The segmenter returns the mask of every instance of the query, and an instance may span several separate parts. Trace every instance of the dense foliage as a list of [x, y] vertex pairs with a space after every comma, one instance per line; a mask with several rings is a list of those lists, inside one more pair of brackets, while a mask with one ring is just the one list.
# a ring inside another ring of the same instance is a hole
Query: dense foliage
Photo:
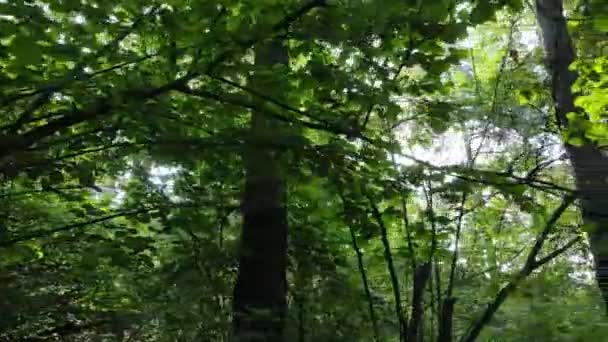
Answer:
[[[606, 185], [608, 130], [608, 7], [600, 0], [565, 1], [551, 0], [524, 1], [516, 0], [282, 0], [160, 1], [42, 0], [0, 2], [0, 341], [524, 341], [608, 341], [608, 287], [601, 288], [608, 237], [608, 221], [589, 208], [608, 208]], [[548, 40], [570, 37], [574, 61], [561, 70]], [[550, 37], [544, 17], [553, 4], [558, 10], [564, 36]], [[274, 331], [265, 337], [247, 335], [265, 330]], [[565, 93], [573, 110], [564, 110]], [[249, 306], [269, 310], [255, 313]]]

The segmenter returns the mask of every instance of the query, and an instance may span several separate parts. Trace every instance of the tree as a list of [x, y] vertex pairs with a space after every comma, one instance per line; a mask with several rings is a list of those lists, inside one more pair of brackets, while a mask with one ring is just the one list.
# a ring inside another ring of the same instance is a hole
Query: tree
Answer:
[[[287, 266], [287, 239], [288, 223], [286, 203], [286, 185], [281, 174], [279, 153], [263, 147], [264, 141], [268, 141], [267, 137], [280, 135], [281, 127], [272, 122], [263, 111], [252, 113], [250, 135], [243, 157], [246, 170], [245, 191], [242, 202], [243, 210], [243, 227], [241, 235], [241, 254], [239, 262], [239, 269], [234, 292], [234, 317], [235, 335], [238, 341], [283, 341], [284, 329], [287, 306], [286, 298], [287, 292], [286, 274]], [[281, 43], [275, 41], [259, 47], [256, 51], [256, 66], [267, 69], [278, 71], [282, 68], [274, 68], [275, 64], [284, 66], [288, 65], [288, 56]], [[261, 78], [253, 82], [257, 89], [279, 88], [281, 86], [266, 82]]]
[[600, 146], [606, 138], [602, 130], [604, 58], [600, 58], [602, 21], [581, 9], [599, 6], [595, 1], [583, 1], [568, 18], [579, 56], [574, 94], [584, 120], [556, 130], [542, 65], [542, 49], [534, 38], [534, 13], [520, 1], [201, 1], [171, 0], [148, 2], [125, 0], [112, 3], [44, 0], [34, 3], [0, 3], [0, 111], [0, 311], [0, 340], [220, 341], [235, 340], [353, 341], [594, 340], [606, 334], [594, 285], [587, 279], [592, 268], [581, 228], [578, 196], [560, 140], [563, 133], [573, 150], [582, 136]]
[[589, 241], [594, 258], [597, 282], [602, 293], [606, 304], [606, 311], [608, 315], [608, 222], [606, 219], [608, 203], [608, 183], [605, 178], [608, 171], [608, 158], [603, 154], [598, 146], [585, 138], [585, 124], [592, 126], [594, 121], [592, 117], [580, 113], [575, 104], [575, 96], [571, 89], [576, 80], [576, 73], [570, 70], [570, 66], [575, 60], [575, 52], [568, 31], [566, 21], [563, 15], [563, 6], [562, 1], [536, 1], [536, 8], [539, 25], [542, 30], [548, 68], [552, 75], [552, 92], [555, 103], [556, 116], [559, 127], [566, 130], [568, 138], [566, 142], [566, 148], [571, 159], [577, 186], [580, 195], [585, 222], [589, 227]]

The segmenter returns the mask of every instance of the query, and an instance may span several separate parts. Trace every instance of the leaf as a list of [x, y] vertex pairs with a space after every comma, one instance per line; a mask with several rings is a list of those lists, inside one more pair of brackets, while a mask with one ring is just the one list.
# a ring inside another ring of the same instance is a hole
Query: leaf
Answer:
[[10, 53], [14, 55], [18, 64], [25, 66], [32, 65], [37, 65], [41, 63], [43, 58], [42, 51], [40, 47], [33, 39], [33, 37], [28, 36], [18, 35], [11, 44], [10, 49]]
[[80, 218], [86, 218], [87, 216], [87, 211], [82, 208], [71, 208], [70, 211], [73, 214], [77, 217]]
[[446, 17], [448, 13], [446, 10], [447, 7], [449, 7], [450, 0], [436, 0], [434, 1], [426, 1], [422, 2], [421, 11], [422, 16], [431, 21], [440, 21]]
[[112, 265], [122, 267], [127, 267], [131, 262], [131, 261], [129, 257], [126, 253], [122, 252], [114, 252], [111, 256]]
[[81, 258], [81, 263], [85, 268], [90, 269], [95, 269], [99, 263], [99, 259], [97, 255], [89, 252], [90, 253], [84, 253]]
[[49, 176], [49, 183], [53, 185], [59, 184], [64, 182], [64, 177], [62, 172], [60, 171], [53, 171]]
[[600, 15], [599, 15], [595, 18], [593, 18], [593, 25], [594, 29], [603, 32], [608, 32], [608, 17]]
[[144, 223], [146, 224], [151, 222], [151, 216], [150, 214], [146, 212], [147, 213], [141, 213], [136, 216], [136, 220], [137, 220], [142, 223]]
[[478, 0], [476, 5], [472, 11], [470, 15], [470, 22], [473, 24], [480, 24], [489, 20], [494, 17], [494, 9], [491, 4], [489, 0]]
[[127, 237], [124, 242], [124, 246], [132, 250], [137, 253], [149, 248], [150, 240], [146, 238], [140, 237]]
[[95, 183], [95, 178], [93, 173], [90, 169], [85, 167], [81, 167], [78, 171], [77, 177], [80, 184], [84, 186], [93, 186]]
[[573, 146], [578, 147], [585, 145], [585, 143], [586, 143], [584, 138], [576, 136], [572, 136], [574, 137], [570, 137], [567, 141], [567, 143]]
[[520, 0], [507, 0], [506, 3], [507, 5], [512, 11], [517, 13], [518, 12], [522, 10], [524, 6], [524, 1]]
[[521, 201], [518, 203], [521, 210], [528, 213], [531, 213], [537, 210], [538, 210], [538, 208], [533, 201], [527, 200], [523, 200], [525, 201]]
[[532, 91], [528, 89], [524, 89], [519, 91], [518, 92], [518, 100], [521, 105], [524, 105], [529, 103], [532, 97]]
[[439, 215], [434, 217], [435, 222], [436, 222], [441, 225], [447, 225], [451, 223], [452, 221], [453, 220], [449, 217], [441, 215]]

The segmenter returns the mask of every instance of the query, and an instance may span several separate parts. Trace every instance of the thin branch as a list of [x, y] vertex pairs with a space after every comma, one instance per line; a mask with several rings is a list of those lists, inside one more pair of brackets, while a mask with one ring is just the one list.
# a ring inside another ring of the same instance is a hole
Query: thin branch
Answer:
[[576, 237], [572, 239], [561, 247], [548, 254], [544, 257], [536, 261], [535, 262], [534, 267], [537, 268], [549, 262], [553, 259], [562, 254], [569, 249], [574, 245], [577, 243], [582, 241], [582, 237], [580, 236], [576, 236]]
[[39, 94], [38, 98], [32, 102], [28, 108], [20, 114], [18, 119], [13, 123], [9, 129], [9, 133], [14, 134], [26, 123], [31, 119], [35, 111], [46, 104], [52, 97], [53, 93], [61, 90], [68, 86], [71, 82], [81, 79], [86, 79], [92, 77], [92, 74], [88, 74], [83, 71], [88, 61], [98, 58], [110, 50], [114, 49], [142, 23], [145, 18], [156, 13], [160, 7], [157, 5], [150, 11], [141, 15], [126, 29], [121, 32], [111, 41], [102, 47], [92, 55], [87, 55], [78, 62], [75, 67], [64, 76], [62, 80], [54, 84], [48, 85], [34, 92], [34, 95]]
[[[234, 53], [231, 49], [227, 49], [208, 64], [206, 68], [202, 72], [192, 71], [177, 79], [169, 82], [162, 86], [153, 88], [147, 87], [142, 88], [128, 89], [112, 95], [98, 99], [84, 109], [79, 110], [75, 109], [68, 111], [64, 111], [57, 113], [60, 117], [41, 126], [33, 128], [21, 135], [19, 141], [0, 147], [0, 158], [12, 153], [16, 150], [21, 150], [29, 147], [62, 129], [105, 115], [114, 110], [117, 105], [115, 99], [120, 99], [137, 98], [141, 101], [142, 100], [153, 98], [184, 86], [189, 81], [203, 74], [211, 74], [214, 70]], [[289, 14], [282, 20], [273, 27], [273, 33], [279, 30], [288, 29], [291, 24], [314, 8], [326, 5], [325, 0], [313, 0]], [[259, 37], [255, 39], [250, 39], [243, 41], [239, 44], [239, 51], [247, 48], [259, 41], [263, 37]]]
[[124, 211], [96, 218], [91, 220], [69, 224], [59, 227], [31, 232], [30, 233], [0, 241], [0, 247], [9, 247], [17, 243], [44, 237], [60, 232], [64, 232], [111, 220], [120, 217], [136, 215], [142, 213], [151, 211], [157, 208], [139, 208], [134, 210]]
[[254, 89], [241, 85], [236, 82], [220, 77], [208, 74], [209, 77], [216, 80], [230, 85], [238, 89], [249, 93], [265, 101], [273, 104], [284, 110], [292, 112], [318, 122], [319, 123], [306, 122], [307, 125], [314, 125], [316, 129], [331, 130], [331, 132], [338, 134], [345, 135], [350, 138], [358, 138], [367, 142], [374, 143], [371, 139], [365, 137], [357, 127], [345, 127], [347, 126], [340, 127], [336, 124], [323, 119], [318, 115], [314, 115], [306, 111], [298, 109], [262, 93]]
[[[500, 265], [493, 265], [483, 270], [469, 275], [464, 278], [459, 280], [459, 281], [464, 282], [471, 280], [486, 273], [494, 271], [500, 268]], [[515, 252], [511, 258], [507, 261], [506, 260], [506, 264], [514, 262], [527, 248], [526, 245]]]
[[552, 214], [542, 230], [538, 235], [529, 253], [525, 263], [521, 270], [497, 293], [493, 301], [487, 307], [479, 318], [471, 326], [466, 334], [461, 338], [460, 342], [471, 342], [475, 341], [483, 329], [491, 320], [502, 304], [512, 292], [516, 289], [520, 282], [533, 272], [537, 268], [559, 255], [577, 242], [573, 240], [565, 246], [551, 253], [546, 257], [540, 260], [536, 260], [538, 255], [549, 234], [554, 230], [556, 223], [565, 211], [575, 200], [575, 196], [566, 196], [558, 208]]
[[394, 264], [388, 237], [388, 232], [381, 213], [372, 197], [367, 193], [367, 197], [374, 219], [379, 226], [381, 231], [381, 238], [384, 250], [384, 254], [391, 281], [395, 303], [395, 308], [400, 330], [400, 341], [405, 341], [407, 332], [407, 322], [402, 308], [399, 282], [396, 270]]
[[[465, 205], [467, 198], [468, 192], [466, 189], [462, 191], [461, 198], [457, 220], [454, 253], [453, 251], [452, 259], [449, 276], [448, 285], [446, 296], [448, 297], [452, 297], [453, 287], [454, 283], [455, 271], [459, 254], [459, 246], [463, 220], [465, 213], [464, 205]], [[479, 154], [479, 148], [475, 154], [471, 154], [471, 149], [470, 147], [471, 143], [471, 139], [466, 139], [468, 142], [467, 155], [469, 160], [468, 165], [472, 169]], [[441, 335], [440, 339], [444, 338], [447, 339], [447, 337], [444, 337], [448, 332], [445, 331], [439, 335]], [[451, 319], [451, 317], [442, 317], [445, 319]], [[452, 340], [450, 338], [447, 340]]]
[[[511, 186], [526, 185], [539, 190], [554, 194], [556, 193], [551, 191], [560, 191], [569, 194], [576, 194], [576, 190], [538, 179], [528, 179], [524, 177], [520, 177], [507, 172], [500, 172], [487, 170], [469, 169], [458, 165], [438, 166], [405, 153], [398, 153], [399, 156], [409, 159], [432, 170], [437, 171], [465, 180], [489, 185], [502, 186]], [[484, 179], [470, 177], [470, 175], [485, 175], [493, 177], [503, 177], [505, 180], [504, 184]]]
[[47, 188], [33, 190], [21, 191], [2, 193], [0, 193], [0, 199], [6, 198], [10, 197], [12, 199], [16, 197], [24, 196], [41, 193], [50, 192], [69, 190], [79, 190], [92, 189], [88, 186], [78, 185], [71, 186], [66, 186], [58, 188], [51, 187]]
[[536, 258], [548, 236], [553, 230], [557, 222], [565, 210], [577, 199], [573, 196], [566, 196], [560, 205], [553, 213], [547, 222], [546, 221], [545, 227], [538, 236], [526, 261], [526, 267], [532, 269], [536, 266]]
[[273, 26], [273, 31], [275, 32], [283, 30], [288, 30], [293, 22], [298, 20], [307, 14], [314, 9], [320, 7], [324, 7], [328, 5], [326, 0], [313, 0], [303, 5], [299, 8], [285, 17], [279, 22]]
[[[357, 257], [358, 266], [365, 293], [368, 303], [368, 308], [374, 336], [374, 341], [379, 342], [380, 340], [380, 331], [378, 326], [378, 322], [376, 316], [370, 287], [363, 260], [363, 255], [358, 245], [356, 235], [354, 230], [350, 222], [346, 222], [351, 236], [351, 243]], [[348, 220], [349, 216], [346, 214], [346, 209], [348, 202], [340, 189], [339, 189], [338, 194], [342, 202], [344, 210], [344, 218]]]
[[[202, 98], [210, 99], [222, 103], [238, 106], [252, 110], [261, 111], [272, 118], [279, 121], [303, 126], [310, 129], [324, 131], [352, 138], [359, 138], [368, 142], [374, 142], [369, 138], [364, 136], [355, 130], [345, 129], [337, 126], [325, 121], [315, 122], [307, 121], [300, 119], [287, 117], [267, 107], [262, 108], [258, 104], [244, 100], [239, 97], [226, 94], [222, 95], [199, 89], [192, 89], [182, 86], [175, 90], [177, 90], [183, 93]], [[292, 108], [295, 111], [302, 112], [304, 116], [315, 118], [304, 112]], [[284, 105], [288, 108], [292, 107]]]

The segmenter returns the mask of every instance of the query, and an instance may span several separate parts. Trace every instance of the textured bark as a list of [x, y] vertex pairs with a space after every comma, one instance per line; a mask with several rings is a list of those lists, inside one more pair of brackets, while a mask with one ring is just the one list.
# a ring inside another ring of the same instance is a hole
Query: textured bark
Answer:
[[439, 325], [439, 335], [437, 341], [440, 342], [452, 342], [452, 328], [454, 308], [456, 298], [452, 297], [448, 297], [443, 300], [441, 307], [441, 313]]
[[408, 326], [407, 341], [410, 342], [417, 342], [420, 333], [423, 320], [423, 315], [424, 311], [423, 304], [424, 290], [430, 278], [431, 274], [432, 266], [431, 262], [427, 262], [418, 266], [414, 275], [414, 279], [412, 301], [412, 309], [410, 321]]
[[[278, 156], [272, 151], [265, 149], [258, 144], [250, 143], [243, 152], [243, 158], [246, 174], [245, 188], [242, 203], [243, 225], [242, 230], [238, 274], [234, 290], [233, 313], [233, 328], [236, 341], [283, 341], [287, 304], [286, 300], [287, 232], [286, 187], [280, 172]], [[287, 64], [287, 54], [280, 42], [273, 42], [259, 47], [256, 51], [256, 65], [264, 67], [269, 67], [278, 63]], [[252, 140], [264, 139], [270, 135], [277, 133], [278, 126], [262, 112], [252, 113], [250, 136]], [[271, 86], [264, 77], [257, 77], [252, 83], [254, 87]]]
[[[604, 156], [595, 145], [587, 144], [579, 147], [566, 144], [566, 149], [568, 153], [573, 167], [577, 188], [579, 192], [583, 209], [583, 218], [586, 223], [594, 226], [588, 237], [595, 263], [596, 278], [605, 303], [608, 315], [608, 157]], [[558, 123], [563, 129], [568, 127], [567, 113], [578, 111], [574, 104], [575, 97], [571, 90], [572, 85], [578, 76], [567, 68], [575, 59], [575, 52], [567, 28], [566, 20], [563, 14], [563, 0], [536, 0], [537, 20], [542, 30], [547, 65], [552, 77], [552, 90]]]

